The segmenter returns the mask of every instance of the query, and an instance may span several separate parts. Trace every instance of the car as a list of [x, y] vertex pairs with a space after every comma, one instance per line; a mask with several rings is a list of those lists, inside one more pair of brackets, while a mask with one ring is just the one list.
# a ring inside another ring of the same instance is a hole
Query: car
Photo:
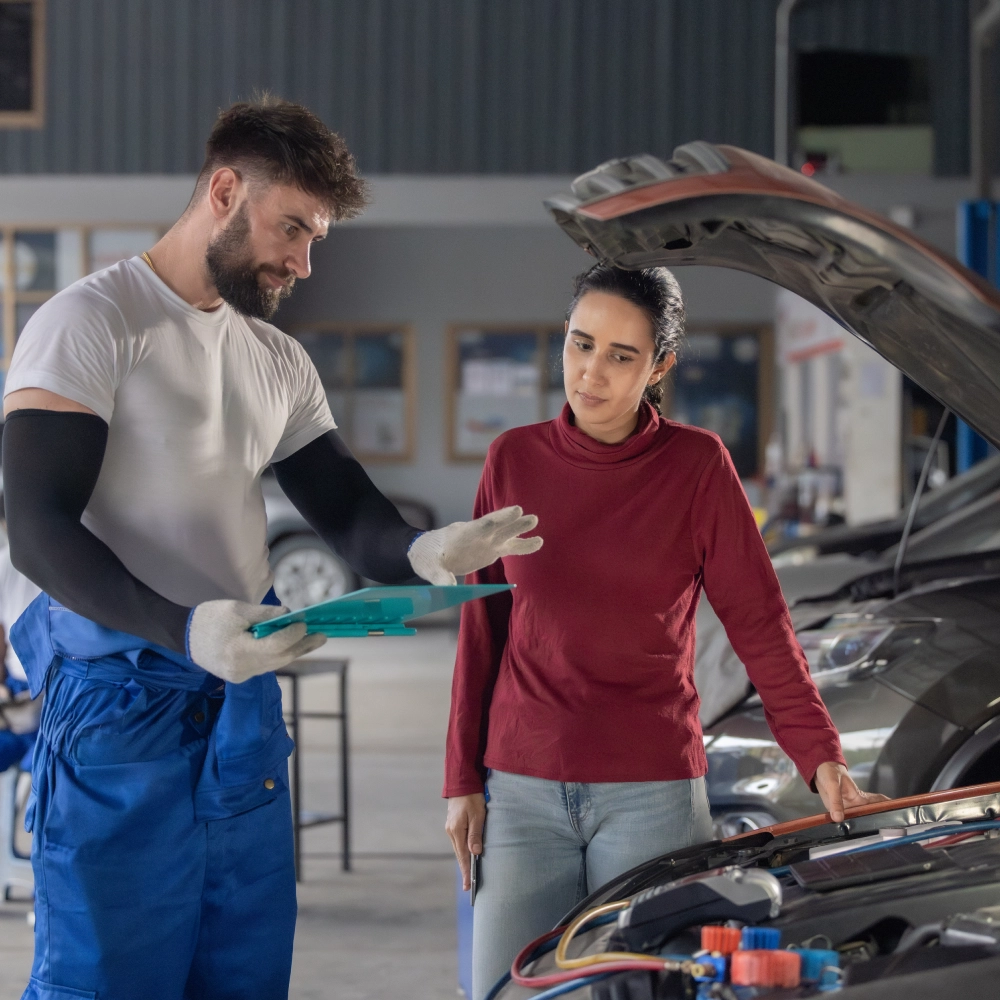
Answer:
[[[897, 517], [854, 525], [841, 524], [822, 529], [809, 535], [789, 539], [781, 538], [767, 546], [777, 565], [800, 565], [823, 555], [841, 554], [862, 556], [882, 552], [900, 540], [908, 512], [904, 510]], [[920, 498], [915, 517], [913, 528], [918, 531], [1000, 487], [1000, 456], [995, 455], [985, 459]]]
[[[952, 259], [891, 222], [850, 203], [803, 176], [743, 150], [695, 142], [679, 149], [669, 163], [643, 156], [609, 163], [575, 180], [572, 192], [547, 202], [558, 223], [576, 241], [601, 258], [626, 266], [705, 264], [737, 268], [768, 279], [806, 298], [860, 337], [995, 444], [1000, 438], [1000, 385], [1000, 293]], [[859, 578], [826, 600], [796, 605], [792, 615], [831, 714], [842, 731], [851, 765], [864, 786], [896, 795], [957, 783], [968, 773], [989, 767], [994, 749], [988, 733], [1000, 731], [1000, 670], [983, 667], [1000, 659], [1000, 611], [992, 604], [1000, 539], [990, 531], [995, 491], [938, 520], [914, 537], [905, 569], [897, 582], [887, 566], [862, 568], [848, 562], [838, 572]], [[750, 698], [706, 730], [710, 799], [723, 831], [789, 818], [811, 808], [812, 797], [772, 739], [761, 708]], [[957, 705], [941, 693], [957, 682], [963, 685]], [[971, 527], [973, 536], [955, 549], [955, 540]], [[863, 652], [857, 660], [842, 659], [856, 648]]]
[[994, 995], [1000, 964], [1000, 782], [874, 804], [850, 812], [843, 823], [834, 824], [823, 814], [736, 837], [698, 845], [649, 860], [598, 889], [567, 914], [552, 933], [526, 945], [514, 965], [522, 983], [505, 978], [488, 994], [489, 1000], [525, 1000], [555, 978], [564, 977], [561, 988], [580, 1000], [680, 1000], [691, 997], [731, 1000], [801, 998], [835, 992], [843, 1000], [930, 1000], [963, 992], [980, 998]]
[[[373, 582], [362, 580], [354, 570], [318, 537], [281, 489], [272, 471], [268, 470], [261, 479], [267, 518], [267, 540], [275, 593], [283, 605], [294, 610], [335, 598]], [[435, 516], [432, 509], [420, 501], [408, 498], [390, 497], [404, 519], [416, 528], [425, 531], [435, 528]]]
[[[891, 580], [898, 544], [870, 558], [843, 554], [821, 556], [803, 565], [778, 565], [775, 570], [800, 632], [799, 638], [811, 660], [815, 678], [836, 726], [845, 737], [861, 728], [890, 733], [898, 729], [899, 740], [916, 720], [907, 701], [877, 700], [884, 710], [873, 717], [870, 701], [861, 718], [853, 711], [867, 681], [892, 685], [897, 671], [908, 667], [896, 658], [869, 675], [864, 669], [828, 676], [829, 657], [817, 651], [829, 638], [828, 633], [814, 635], [818, 609], [829, 612], [829, 628], [836, 628], [860, 614], [877, 621], [912, 612], [908, 593], [875, 595], [871, 581]], [[770, 735], [765, 722], [762, 729], [749, 720], [762, 720], [760, 704], [717, 616], [707, 604], [698, 613], [698, 646], [695, 662], [696, 685], [705, 692], [702, 722], [708, 743], [710, 797], [720, 835], [789, 818], [798, 810], [807, 809], [812, 798], [800, 781], [790, 800], [791, 789], [770, 787], [764, 799], [745, 793], [749, 787], [764, 789], [765, 765], [752, 762], [771, 753], [758, 744], [733, 743], [726, 735], [736, 728], [754, 740]], [[982, 637], [982, 592], [965, 577], [977, 574], [982, 553], [1000, 548], [1000, 490], [994, 490], [910, 537], [903, 580], [913, 567], [922, 566], [922, 613], [936, 621], [935, 635], [963, 616], [958, 612], [967, 593], [974, 602], [971, 627]], [[939, 776], [928, 775], [922, 787], [933, 787]], [[886, 659], [885, 650], [875, 650], [874, 659]], [[750, 770], [761, 777], [756, 784], [748, 779]], [[850, 600], [852, 593], [864, 594], [860, 603]], [[985, 657], [991, 656], [989, 642], [980, 652]], [[920, 691], [915, 700], [934, 696]], [[984, 688], [983, 696], [988, 702], [993, 696]], [[858, 767], [871, 767], [869, 760]]]
[[[596, 891], [585, 904], [625, 903], [624, 915], [596, 914], [569, 954], [564, 939], [554, 973], [551, 941], [528, 944], [518, 963], [534, 982], [498, 984], [490, 999], [536, 995], [544, 974], [602, 977], [574, 978], [576, 996], [610, 998], [788, 996], [820, 992], [818, 982], [784, 993], [760, 986], [737, 995], [730, 984], [696, 985], [691, 962], [712, 979], [696, 930], [731, 920], [754, 927], [746, 939], [755, 954], [781, 930], [785, 942], [833, 954], [847, 984], [874, 978], [874, 987], [848, 986], [843, 996], [929, 998], [961, 986], [989, 994], [1000, 965], [1000, 937], [970, 929], [977, 952], [947, 952], [964, 928], [992, 927], [998, 914], [1000, 783], [971, 790], [962, 786], [992, 775], [1000, 759], [1000, 494], [993, 491], [932, 524], [900, 570], [884, 564], [813, 600], [798, 601], [791, 614], [825, 701], [843, 728], [844, 752], [859, 783], [897, 800], [857, 809], [840, 825], [825, 816], [802, 819], [817, 803], [771, 738], [761, 706], [742, 705], [704, 733], [710, 762], [710, 796], [729, 795], [721, 804], [744, 832], [653, 860]], [[668, 162], [647, 155], [612, 161], [576, 179], [570, 192], [546, 202], [557, 222], [574, 241], [599, 258], [625, 267], [703, 265], [736, 268], [770, 280], [810, 301], [857, 335], [996, 446], [1000, 436], [1000, 293], [949, 257], [907, 231], [790, 170], [742, 149], [699, 142], [680, 147]], [[611, 965], [572, 962], [612, 948], [661, 962], [657, 978]], [[913, 855], [930, 822], [961, 821], [934, 850]], [[788, 970], [792, 957], [761, 960], [759, 972]], [[852, 853], [837, 861], [820, 857], [826, 848], [847, 845]], [[953, 964], [938, 971], [904, 975], [937, 962]], [[678, 955], [674, 971], [666, 972], [664, 955]], [[799, 814], [784, 825], [768, 821]], [[730, 977], [736, 960], [719, 974]]]
[[[786, 600], [790, 604], [801, 598], [831, 591], [853, 578], [872, 570], [885, 560], [893, 561], [906, 517], [904, 513], [897, 518], [855, 526], [836, 526], [768, 549]], [[699, 604], [696, 625], [695, 683], [701, 695], [700, 721], [704, 728], [713, 724], [747, 698], [750, 691], [745, 669], [730, 644], [724, 628], [708, 601]], [[1000, 455], [986, 459], [920, 499], [914, 521], [916, 532], [909, 541], [910, 558], [919, 558], [925, 536], [923, 531], [947, 516], [970, 508], [975, 502], [1000, 488]]]

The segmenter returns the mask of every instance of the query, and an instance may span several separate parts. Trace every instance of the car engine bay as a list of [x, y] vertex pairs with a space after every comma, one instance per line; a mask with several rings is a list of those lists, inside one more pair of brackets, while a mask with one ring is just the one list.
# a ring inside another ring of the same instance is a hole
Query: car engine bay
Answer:
[[942, 996], [932, 981], [937, 970], [956, 986], [966, 974], [991, 985], [1000, 971], [1000, 783], [895, 800], [851, 811], [843, 823], [833, 824], [827, 816], [810, 817], [722, 841], [698, 845], [652, 860], [599, 889], [566, 915], [559, 928], [523, 948], [508, 976], [489, 993], [489, 1000], [547, 999], [567, 995], [596, 1000], [732, 1000], [796, 998], [841, 991], [845, 997], [888, 997], [886, 986], [897, 981], [911, 999]]

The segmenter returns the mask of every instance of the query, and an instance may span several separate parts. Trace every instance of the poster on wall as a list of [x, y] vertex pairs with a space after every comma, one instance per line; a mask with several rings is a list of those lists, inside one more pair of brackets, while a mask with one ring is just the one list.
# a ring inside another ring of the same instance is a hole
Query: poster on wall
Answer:
[[510, 428], [536, 422], [541, 418], [541, 384], [539, 335], [536, 331], [519, 329], [501, 330], [455, 329], [453, 333], [453, 363], [455, 380], [451, 433], [451, 456], [457, 459], [478, 459], [484, 457], [489, 446], [496, 437]]
[[559, 416], [566, 402], [566, 397], [563, 378], [563, 352], [565, 336], [562, 330], [548, 332], [546, 339], [547, 348], [546, 375], [545, 415], [546, 419], [554, 419]]
[[836, 321], [811, 303], [792, 292], [785, 289], [778, 289], [776, 297], [776, 330], [779, 360], [782, 365], [793, 364], [826, 354], [837, 352], [843, 348], [849, 335]]
[[677, 421], [710, 430], [718, 434], [729, 451], [740, 477], [749, 478], [758, 474], [765, 433], [769, 433], [768, 420], [773, 404], [768, 376], [771, 365], [770, 349], [770, 331], [757, 328], [727, 328], [716, 330], [690, 330], [675, 375], [671, 400], [671, 417]]
[[356, 328], [346, 325], [323, 324], [314, 328], [299, 329], [295, 335], [315, 364], [340, 433], [359, 459], [396, 461], [409, 458], [412, 452], [410, 331], [405, 328], [376, 329]]
[[355, 335], [354, 342], [352, 427], [354, 448], [359, 454], [369, 456], [400, 457], [408, 451], [407, 404], [404, 370], [405, 360], [404, 333], [397, 331], [372, 331]]
[[159, 231], [151, 228], [139, 229], [117, 228], [93, 229], [89, 235], [88, 247], [89, 269], [91, 273], [103, 269], [121, 261], [139, 255], [154, 245], [159, 239]]

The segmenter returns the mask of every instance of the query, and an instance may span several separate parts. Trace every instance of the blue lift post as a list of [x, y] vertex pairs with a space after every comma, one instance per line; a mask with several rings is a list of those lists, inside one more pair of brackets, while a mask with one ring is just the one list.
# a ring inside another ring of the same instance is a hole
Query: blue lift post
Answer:
[[[973, 199], [959, 203], [957, 214], [957, 254], [962, 263], [995, 285], [1000, 285], [1000, 273], [997, 249], [997, 203], [984, 199]], [[956, 417], [956, 473], [962, 473], [991, 453], [988, 442], [964, 421]]]
[[470, 893], [462, 889], [461, 872], [456, 863], [456, 896], [458, 967], [458, 981], [459, 991], [471, 1000], [472, 996], [472, 948], [473, 908], [470, 901]]

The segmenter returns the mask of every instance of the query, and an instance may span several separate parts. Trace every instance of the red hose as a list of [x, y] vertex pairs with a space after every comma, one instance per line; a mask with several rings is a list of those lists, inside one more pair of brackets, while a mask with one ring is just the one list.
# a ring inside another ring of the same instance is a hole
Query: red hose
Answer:
[[[894, 810], [942, 803], [961, 799], [1000, 793], [1000, 782], [984, 784], [953, 789], [879, 802], [846, 810], [845, 820]], [[731, 842], [766, 831], [777, 837], [833, 822], [828, 812], [810, 816], [740, 834], [726, 839], [725, 842]]]

